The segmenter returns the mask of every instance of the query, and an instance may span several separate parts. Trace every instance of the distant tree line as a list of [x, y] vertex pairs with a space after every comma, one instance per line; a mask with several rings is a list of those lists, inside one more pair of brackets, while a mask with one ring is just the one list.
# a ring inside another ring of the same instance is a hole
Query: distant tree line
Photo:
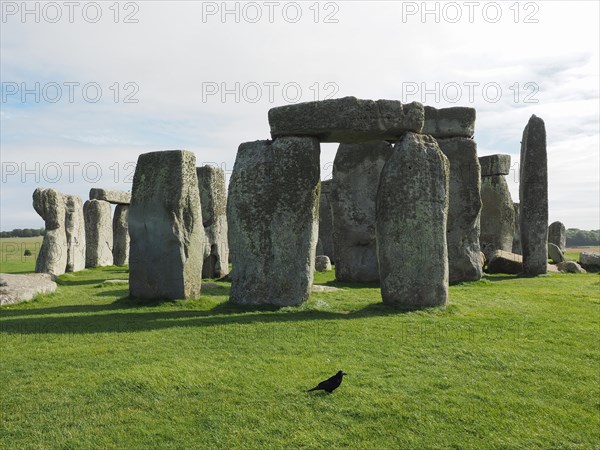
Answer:
[[46, 233], [44, 228], [34, 229], [25, 228], [27, 229], [14, 229], [11, 231], [0, 231], [0, 238], [24, 237], [33, 237], [42, 236]]
[[566, 243], [567, 247], [587, 246], [600, 245], [600, 230], [594, 230], [590, 231], [580, 230], [575, 228], [571, 228], [566, 230]]

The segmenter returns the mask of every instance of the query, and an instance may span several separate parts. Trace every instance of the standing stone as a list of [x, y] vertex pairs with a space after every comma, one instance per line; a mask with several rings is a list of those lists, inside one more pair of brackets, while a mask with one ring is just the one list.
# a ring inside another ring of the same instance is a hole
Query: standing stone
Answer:
[[309, 297], [312, 285], [318, 232], [318, 221], [320, 185], [319, 165], [320, 147], [318, 139], [305, 137], [283, 137], [273, 141], [257, 141], [240, 144], [230, 182], [227, 206], [227, 215], [229, 227], [229, 242], [233, 265], [230, 301], [239, 304], [298, 305]]
[[561, 222], [558, 221], [551, 223], [548, 229], [548, 242], [554, 244], [559, 247], [562, 252], [564, 252], [566, 248], [566, 226]]
[[515, 218], [514, 223], [514, 233], [513, 238], [512, 253], [515, 254], [522, 255], [520, 228], [519, 203], [514, 201], [513, 206]]
[[112, 255], [113, 239], [111, 208], [110, 203], [102, 200], [94, 200], [85, 201], [83, 208], [85, 223], [86, 249], [86, 267], [91, 268], [105, 266], [113, 265], [113, 253]]
[[226, 276], [229, 272], [228, 262], [229, 256], [229, 251], [227, 235], [228, 231], [226, 212], [227, 194], [225, 183], [225, 175], [223, 169], [207, 165], [197, 169], [202, 215], [205, 236], [204, 259], [202, 273], [202, 278], [220, 278]]
[[563, 253], [559, 247], [553, 243], [549, 242], [548, 243], [548, 256], [552, 261], [555, 265], [556, 264], [560, 263], [566, 260]]
[[56, 275], [64, 274], [67, 264], [68, 246], [65, 225], [65, 219], [66, 211], [64, 197], [59, 191], [51, 188], [46, 189], [38, 188], [33, 192], [33, 206], [36, 212], [44, 219], [46, 232], [36, 262], [35, 272], [40, 273], [50, 273]]
[[113, 255], [114, 265], [127, 265], [129, 260], [129, 255], [130, 239], [128, 229], [128, 214], [129, 206], [124, 204], [117, 204], [114, 212], [112, 225], [113, 229]]
[[379, 281], [379, 271], [377, 258], [375, 226], [376, 222], [376, 199], [382, 170], [392, 151], [392, 146], [386, 141], [372, 141], [360, 144], [340, 144], [333, 165], [332, 191], [331, 200], [333, 219], [333, 241], [335, 258], [336, 276], [337, 281], [354, 282]]
[[66, 272], [75, 272], [85, 269], [86, 255], [85, 224], [83, 210], [83, 204], [82, 200], [79, 196], [71, 195], [65, 195], [64, 198], [66, 210], [65, 224], [67, 243], [67, 259]]
[[519, 192], [520, 196], [520, 215], [521, 239], [523, 254], [523, 269], [525, 274], [530, 275], [543, 274], [547, 272], [548, 212], [548, 191], [547, 168], [546, 135], [544, 121], [533, 114], [524, 130], [521, 143], [520, 180]]
[[514, 230], [514, 208], [512, 198], [504, 175], [494, 175], [481, 178], [481, 199], [482, 203], [480, 233], [480, 246], [488, 261], [497, 249], [512, 253]]
[[449, 277], [449, 282], [472, 281], [479, 280], [482, 275], [482, 267], [480, 257], [480, 246], [479, 242], [481, 202], [480, 191], [480, 168], [477, 156], [477, 147], [474, 140], [466, 138], [457, 137], [448, 139], [437, 139], [440, 149], [448, 159], [450, 166], [449, 191], [449, 204], [447, 226], [447, 234]]
[[376, 222], [377, 248], [383, 302], [408, 308], [444, 305], [448, 298], [448, 257], [446, 233], [449, 185], [449, 163], [432, 136], [407, 133], [394, 147], [392, 154], [382, 171], [377, 198]]
[[196, 298], [200, 295], [204, 237], [195, 156], [192, 152], [181, 150], [172, 150], [141, 154], [138, 159], [133, 181], [131, 202], [128, 219], [130, 239], [129, 277], [130, 295], [137, 298], [148, 299], [183, 299]]
[[325, 255], [329, 257], [330, 261], [334, 262], [333, 229], [333, 215], [331, 203], [331, 197], [332, 179], [321, 181], [321, 189], [319, 205], [319, 229], [317, 247], [317, 255]]
[[323, 272], [330, 271], [332, 268], [330, 260], [328, 256], [324, 255], [317, 255], [315, 261], [315, 271], [319, 272]]

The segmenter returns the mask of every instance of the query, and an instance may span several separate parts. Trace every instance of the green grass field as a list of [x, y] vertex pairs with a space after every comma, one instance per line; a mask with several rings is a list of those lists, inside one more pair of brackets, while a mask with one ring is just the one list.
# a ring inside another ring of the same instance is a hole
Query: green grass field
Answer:
[[[381, 305], [378, 286], [335, 283], [333, 273], [317, 274], [315, 282], [343, 288], [335, 292], [314, 293], [306, 305], [275, 310], [239, 308], [227, 304], [228, 282], [204, 291], [198, 300], [156, 302], [146, 306], [128, 298], [127, 285], [105, 283], [109, 279], [127, 279], [127, 268], [111, 267], [61, 275], [57, 292], [24, 304], [0, 308], [1, 448], [85, 449], [90, 448], [359, 448], [364, 449], [411, 448], [600, 448], [600, 277], [596, 274], [559, 274], [530, 278], [487, 276], [481, 281], [451, 287], [448, 307], [402, 313]], [[350, 374], [332, 395], [304, 392], [340, 369]], [[23, 268], [13, 261], [3, 267]]]
[[[35, 269], [35, 262], [44, 237], [40, 237], [24, 238], [0, 238], [0, 273], [32, 273]], [[32, 256], [24, 256], [25, 250], [30, 250]]]

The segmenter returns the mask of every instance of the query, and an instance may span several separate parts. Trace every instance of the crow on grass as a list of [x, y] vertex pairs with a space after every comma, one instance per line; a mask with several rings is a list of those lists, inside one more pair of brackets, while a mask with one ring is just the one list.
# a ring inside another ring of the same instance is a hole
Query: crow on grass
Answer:
[[319, 390], [323, 390], [330, 394], [331, 393], [340, 386], [343, 376], [347, 374], [340, 370], [333, 376], [321, 382], [315, 387], [307, 391], [308, 392]]

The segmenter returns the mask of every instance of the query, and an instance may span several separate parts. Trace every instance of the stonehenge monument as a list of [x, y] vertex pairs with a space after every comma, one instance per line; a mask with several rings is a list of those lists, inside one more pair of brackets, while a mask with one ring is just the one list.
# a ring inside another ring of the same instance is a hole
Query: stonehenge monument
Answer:
[[79, 196], [71, 195], [65, 195], [64, 198], [66, 210], [65, 219], [65, 227], [67, 243], [67, 255], [66, 272], [75, 272], [85, 269], [86, 257], [85, 224], [83, 210], [83, 204], [82, 200]]
[[36, 262], [35, 272], [40, 273], [49, 273], [55, 275], [61, 275], [66, 271], [68, 256], [68, 244], [65, 226], [66, 206], [63, 194], [56, 190], [51, 188], [36, 188], [33, 194], [33, 206], [36, 212], [44, 219], [46, 231]]
[[436, 140], [430, 136], [408, 132], [394, 146], [393, 152], [382, 170], [380, 186], [377, 196], [377, 210], [376, 231], [382, 298], [384, 303], [409, 308], [445, 305], [448, 298], [448, 255], [446, 233], [449, 197], [449, 161], [439, 148]]
[[366, 282], [379, 280], [379, 272], [375, 242], [376, 200], [381, 171], [391, 154], [393, 146], [385, 141], [371, 141], [359, 144], [340, 144], [334, 159], [331, 189], [331, 208], [333, 220], [333, 241], [337, 281], [349, 282]]
[[206, 242], [204, 248], [204, 258], [202, 270], [202, 278], [221, 278], [229, 273], [229, 251], [227, 235], [227, 219], [226, 214], [227, 192], [225, 184], [225, 173], [222, 169], [207, 165], [196, 169], [197, 173], [202, 216]]
[[556, 221], [549, 225], [548, 232], [548, 242], [554, 244], [559, 247], [559, 248], [563, 253], [566, 248], [566, 228], [564, 224], [560, 221]]
[[332, 180], [321, 180], [321, 189], [319, 203], [319, 228], [316, 254], [328, 256], [331, 262], [334, 262], [333, 237], [333, 216], [331, 202], [331, 192]]
[[521, 240], [523, 259], [523, 272], [527, 275], [535, 275], [547, 273], [548, 245], [548, 189], [546, 139], [545, 125], [542, 119], [533, 115], [524, 130], [521, 143], [520, 164], [520, 183], [519, 187], [520, 207], [519, 215], [520, 219]]
[[505, 176], [510, 172], [510, 155], [493, 155], [478, 158], [481, 168], [481, 198], [482, 204], [480, 226], [480, 244], [481, 250], [489, 261], [496, 250], [502, 250], [506, 252], [512, 252], [514, 231], [515, 213], [512, 199]]
[[163, 299], [183, 299], [196, 298], [200, 295], [204, 237], [195, 156], [192, 152], [180, 150], [172, 150], [140, 154], [134, 175], [129, 213], [130, 254], [129, 263], [129, 289], [132, 297], [148, 300]]
[[112, 222], [113, 238], [113, 265], [128, 265], [129, 253], [130, 239], [128, 231], [128, 215], [129, 205], [125, 204], [117, 204], [115, 208]]
[[113, 264], [113, 256], [112, 252], [113, 244], [113, 235], [110, 204], [106, 201], [93, 199], [85, 202], [83, 208], [85, 223], [86, 251], [86, 268], [91, 268], [103, 266], [108, 266]]
[[472, 138], [474, 134], [475, 121], [476, 117], [476, 109], [467, 107], [454, 107], [438, 109], [430, 106], [424, 106], [424, 122], [421, 134], [430, 135], [437, 139], [459, 137]]
[[230, 182], [227, 204], [228, 231], [232, 264], [230, 302], [238, 304], [269, 304], [281, 306], [297, 305], [308, 299], [312, 286], [318, 231], [318, 201], [320, 192], [320, 144], [316, 138], [304, 137], [281, 137], [273, 141], [258, 141], [243, 143], [239, 147]]

